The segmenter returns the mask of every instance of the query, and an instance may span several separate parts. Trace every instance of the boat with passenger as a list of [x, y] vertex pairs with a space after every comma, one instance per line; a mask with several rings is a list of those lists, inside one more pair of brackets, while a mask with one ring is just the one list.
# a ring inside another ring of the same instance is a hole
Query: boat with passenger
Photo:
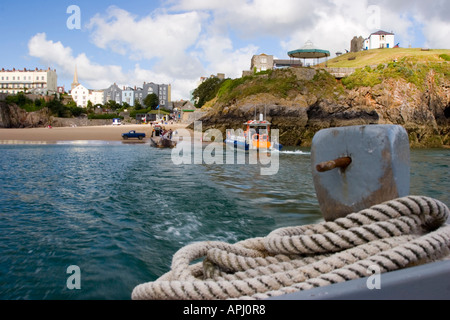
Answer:
[[244, 150], [256, 150], [260, 149], [275, 150], [281, 150], [282, 146], [277, 139], [271, 139], [271, 123], [263, 118], [262, 113], [259, 120], [250, 120], [244, 123], [245, 131], [241, 129], [235, 130], [227, 130], [227, 136], [225, 140], [226, 144], [233, 147]]
[[161, 148], [175, 148], [177, 144], [177, 142], [172, 140], [172, 130], [170, 130], [166, 131], [163, 127], [159, 125], [155, 125], [150, 140], [150, 144], [152, 147]]

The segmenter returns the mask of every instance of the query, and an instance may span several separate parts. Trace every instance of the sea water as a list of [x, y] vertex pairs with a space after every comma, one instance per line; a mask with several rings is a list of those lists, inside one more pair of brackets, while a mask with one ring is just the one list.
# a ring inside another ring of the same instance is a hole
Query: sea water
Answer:
[[[231, 243], [250, 238], [264, 236], [278, 228], [316, 223], [322, 220], [312, 181], [309, 149], [288, 148], [279, 153], [279, 169], [276, 175], [261, 176], [259, 165], [240, 164], [216, 165], [173, 164], [171, 150], [152, 148], [147, 144], [97, 143], [66, 142], [61, 144], [37, 145], [0, 145], [0, 299], [129, 299], [135, 285], [154, 280], [169, 271], [173, 254], [184, 246], [193, 242], [213, 240]], [[450, 150], [413, 150], [411, 154], [411, 194], [430, 196], [450, 205]], [[76, 276], [78, 288], [70, 286], [72, 276]], [[70, 266], [77, 266], [79, 273], [72, 273]]]

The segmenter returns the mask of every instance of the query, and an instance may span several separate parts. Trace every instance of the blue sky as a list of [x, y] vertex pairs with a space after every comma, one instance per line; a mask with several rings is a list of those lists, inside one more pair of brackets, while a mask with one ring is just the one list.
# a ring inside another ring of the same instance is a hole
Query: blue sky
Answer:
[[[58, 75], [58, 84], [70, 88], [74, 69], [77, 64], [80, 83], [91, 89], [103, 89], [112, 84], [138, 86], [145, 82], [172, 84], [173, 100], [188, 99], [190, 91], [196, 88], [200, 77], [220, 73], [232, 78], [239, 77], [243, 70], [249, 69], [251, 57], [255, 54], [265, 53], [280, 58], [287, 58], [287, 52], [301, 48], [309, 39], [318, 47], [329, 50], [333, 57], [335, 52], [348, 50], [353, 36], [367, 36], [378, 29], [394, 32], [401, 47], [450, 48], [450, 42], [450, 1], [440, 0], [423, 1], [411, 0], [314, 0], [171, 0], [149, 1], [140, 0], [118, 1], [77, 1], [55, 0], [27, 1], [17, 2], [0, 2], [0, 26], [2, 33], [0, 56], [0, 67], [5, 69], [40, 68], [56, 68]], [[80, 9], [81, 29], [70, 30], [66, 23], [73, 14], [66, 11], [70, 5], [77, 5]]]

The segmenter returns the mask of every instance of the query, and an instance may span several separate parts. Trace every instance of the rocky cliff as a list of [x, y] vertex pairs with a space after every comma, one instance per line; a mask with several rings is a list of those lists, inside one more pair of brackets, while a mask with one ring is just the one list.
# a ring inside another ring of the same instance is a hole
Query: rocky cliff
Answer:
[[[224, 131], [228, 129], [242, 128], [245, 121], [255, 118], [255, 112], [266, 114], [266, 119], [272, 123], [274, 128], [280, 130], [280, 142], [285, 145], [296, 146], [310, 146], [312, 138], [317, 131], [324, 128], [368, 124], [396, 124], [404, 126], [408, 133], [412, 147], [435, 147], [450, 146], [450, 78], [448, 73], [443, 75], [429, 68], [420, 85], [402, 77], [385, 77], [374, 86], [360, 86], [350, 89], [343, 85], [341, 80], [335, 79], [323, 70], [306, 69], [308, 73], [296, 71], [276, 71], [259, 79], [255, 76], [232, 89], [242, 93], [232, 95], [233, 99], [227, 100], [219, 96], [203, 108], [207, 113], [202, 119], [204, 129], [215, 128]], [[270, 91], [251, 93], [250, 87], [261, 87], [278, 77], [293, 77], [289, 87], [282, 95]]]
[[85, 116], [81, 117], [61, 118], [52, 116], [48, 109], [49, 108], [44, 108], [39, 111], [33, 112], [27, 112], [23, 109], [13, 104], [8, 104], [4, 101], [0, 101], [0, 128], [23, 128], [46, 127], [50, 125], [53, 127], [62, 127], [85, 126], [111, 125], [112, 120], [106, 119], [89, 119]]
[[0, 101], [0, 128], [24, 128], [41, 127], [46, 126], [50, 124], [51, 119], [49, 111], [45, 108], [39, 111], [33, 112], [27, 112], [21, 108], [15, 105], [10, 105], [3, 101]]

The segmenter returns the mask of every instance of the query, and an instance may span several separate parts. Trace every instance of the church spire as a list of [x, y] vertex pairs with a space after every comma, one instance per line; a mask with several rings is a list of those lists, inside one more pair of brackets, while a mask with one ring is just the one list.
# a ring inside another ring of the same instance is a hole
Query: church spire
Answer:
[[77, 67], [75, 64], [75, 69], [73, 81], [71, 88], [72, 90], [79, 85], [78, 78]]

